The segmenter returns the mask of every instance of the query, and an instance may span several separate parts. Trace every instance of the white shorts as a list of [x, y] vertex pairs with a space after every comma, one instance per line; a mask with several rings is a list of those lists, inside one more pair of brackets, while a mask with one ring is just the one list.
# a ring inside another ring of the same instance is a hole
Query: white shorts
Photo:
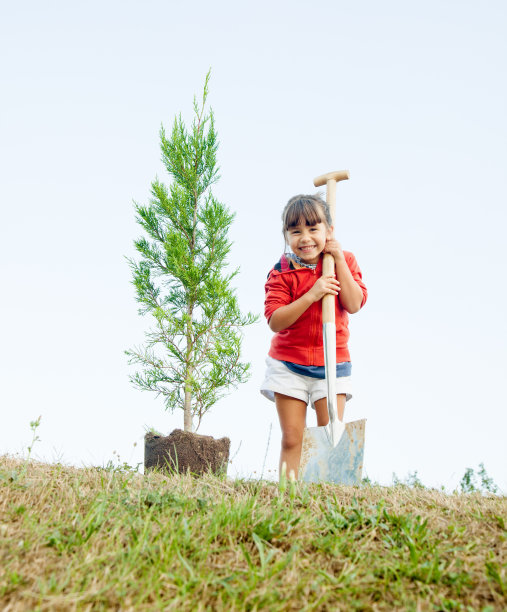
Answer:
[[[266, 360], [267, 368], [265, 378], [261, 386], [260, 393], [273, 402], [275, 402], [274, 392], [278, 393], [301, 400], [315, 408], [315, 402], [323, 398], [327, 397], [327, 387], [325, 379], [319, 379], [307, 376], [301, 375], [291, 371], [282, 361], [276, 360], [268, 356]], [[346, 394], [346, 401], [350, 400], [352, 396], [352, 391], [351, 376], [345, 376], [336, 378], [336, 394]]]

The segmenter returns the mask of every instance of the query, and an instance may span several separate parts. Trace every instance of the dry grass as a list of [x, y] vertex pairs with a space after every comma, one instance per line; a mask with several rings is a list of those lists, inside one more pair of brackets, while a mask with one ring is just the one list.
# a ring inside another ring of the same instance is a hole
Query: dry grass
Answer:
[[234, 481], [207, 476], [200, 479], [94, 468], [84, 469], [24, 462], [6, 457], [0, 457], [0, 607], [3, 611], [48, 610], [415, 610], [507, 610], [507, 549], [506, 538], [507, 498], [477, 494], [449, 495], [433, 490], [403, 486], [350, 488], [320, 485], [290, 487], [283, 495], [275, 484], [251, 481]]

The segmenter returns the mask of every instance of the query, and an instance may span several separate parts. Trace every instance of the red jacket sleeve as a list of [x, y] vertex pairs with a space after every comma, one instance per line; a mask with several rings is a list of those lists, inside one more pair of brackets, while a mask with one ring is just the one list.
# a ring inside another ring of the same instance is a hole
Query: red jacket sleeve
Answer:
[[293, 275], [287, 274], [280, 274], [275, 271], [272, 271], [269, 276], [268, 280], [265, 285], [265, 308], [264, 313], [268, 323], [274, 311], [282, 306], [289, 304], [293, 301], [291, 277]]
[[357, 262], [354, 255], [350, 252], [344, 251], [345, 258], [350, 271], [354, 279], [360, 287], [363, 294], [363, 298], [361, 304], [361, 309], [366, 302], [368, 294], [367, 289], [362, 279], [362, 273]]

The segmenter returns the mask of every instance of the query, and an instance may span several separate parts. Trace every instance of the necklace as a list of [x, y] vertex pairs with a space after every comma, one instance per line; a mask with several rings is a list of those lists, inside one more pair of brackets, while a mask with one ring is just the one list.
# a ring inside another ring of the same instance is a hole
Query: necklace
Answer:
[[308, 268], [313, 270], [317, 268], [317, 263], [313, 264], [309, 264], [302, 261], [296, 254], [292, 253], [289, 254], [290, 258], [294, 260], [297, 264], [303, 267]]

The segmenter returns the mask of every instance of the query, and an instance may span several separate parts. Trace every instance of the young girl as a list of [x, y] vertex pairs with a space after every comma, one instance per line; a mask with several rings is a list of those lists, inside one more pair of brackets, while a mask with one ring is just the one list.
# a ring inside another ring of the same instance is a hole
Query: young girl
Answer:
[[[357, 312], [366, 303], [367, 293], [360, 269], [353, 254], [342, 250], [340, 245], [333, 237], [333, 229], [328, 206], [318, 195], [299, 195], [290, 199], [282, 214], [284, 238], [292, 252], [285, 253], [270, 272], [265, 287], [265, 316], [274, 334], [266, 363], [268, 368], [260, 392], [276, 404], [282, 432], [280, 470], [285, 461], [288, 475], [292, 469], [297, 477], [308, 402], [315, 409], [318, 427], [329, 423], [327, 406], [322, 329], [321, 298], [328, 293], [336, 296], [336, 348], [337, 363], [336, 382], [338, 419], [343, 420], [345, 402], [351, 398], [351, 365], [347, 342], [349, 337], [348, 314]], [[331, 253], [335, 261], [335, 274], [322, 276], [322, 253]]]

